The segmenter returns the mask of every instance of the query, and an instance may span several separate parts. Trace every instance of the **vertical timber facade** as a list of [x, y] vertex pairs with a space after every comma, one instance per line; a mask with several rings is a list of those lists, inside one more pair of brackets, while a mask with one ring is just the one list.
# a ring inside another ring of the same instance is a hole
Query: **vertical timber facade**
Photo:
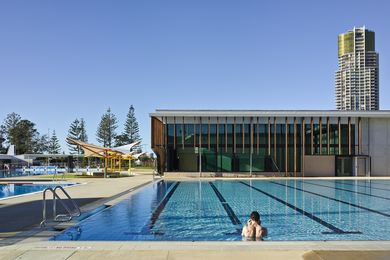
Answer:
[[390, 128], [390, 113], [349, 111], [278, 111], [186, 110], [158, 110], [151, 114], [152, 138], [152, 149], [157, 154], [159, 172], [178, 172], [251, 173], [278, 173], [282, 176], [347, 176], [366, 175], [371, 172], [370, 141], [370, 118], [389, 118]]

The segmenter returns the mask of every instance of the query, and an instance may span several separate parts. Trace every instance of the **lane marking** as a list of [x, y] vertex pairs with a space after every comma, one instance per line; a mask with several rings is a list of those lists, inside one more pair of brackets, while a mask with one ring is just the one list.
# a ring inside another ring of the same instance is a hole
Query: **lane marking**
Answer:
[[390, 200], [390, 198], [377, 195], [374, 195], [362, 192], [356, 191], [340, 188], [330, 186], [321, 184], [314, 183], [306, 181], [300, 181], [301, 183], [306, 184], [320, 186], [338, 190], [350, 192], [363, 195], [379, 198], [387, 200]]
[[154, 211], [151, 216], [149, 223], [143, 227], [141, 232], [139, 233], [142, 234], [147, 234], [151, 233], [151, 231], [159, 217], [161, 213], [179, 185], [180, 183], [181, 182], [176, 182], [176, 183], [170, 190], [167, 194]]
[[334, 198], [328, 197], [328, 196], [313, 192], [301, 189], [297, 187], [293, 187], [288, 185], [282, 184], [275, 182], [271, 181], [273, 184], [282, 186], [297, 190], [311, 194], [321, 197], [338, 202], [351, 206], [361, 209], [367, 210], [367, 211], [381, 215], [386, 217], [390, 217], [390, 214], [385, 213], [375, 210], [362, 206], [360, 206], [356, 204], [344, 201]]
[[226, 201], [215, 185], [211, 182], [209, 182], [210, 185], [214, 191], [219, 200], [224, 208], [230, 219], [233, 225], [240, 225], [242, 224], [230, 206]]
[[324, 226], [333, 231], [334, 232], [323, 232], [323, 234], [334, 234], [332, 233], [341, 234], [359, 234], [362, 232], [350, 232], [342, 230], [331, 224], [321, 219], [313, 214], [308, 212], [277, 197], [260, 189], [259, 189], [241, 181], [240, 182], [240, 183], [249, 187], [269, 197], [302, 214], [307, 217]]

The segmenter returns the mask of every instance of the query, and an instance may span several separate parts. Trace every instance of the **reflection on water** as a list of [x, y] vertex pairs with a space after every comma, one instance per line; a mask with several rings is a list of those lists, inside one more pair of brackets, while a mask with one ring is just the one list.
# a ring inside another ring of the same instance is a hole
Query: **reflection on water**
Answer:
[[6, 178], [20, 176], [24, 176], [27, 175], [22, 172], [23, 171], [12, 170], [0, 170], [0, 178]]
[[144, 188], [116, 205], [86, 219], [77, 225], [83, 232], [74, 232], [70, 229], [55, 237], [54, 240], [138, 240], [191, 241], [242, 240], [241, 233], [242, 226], [235, 223], [245, 223], [251, 211], [256, 210], [261, 214], [261, 222], [268, 230], [268, 235], [263, 239], [268, 241], [325, 240], [390, 240], [390, 180], [303, 180], [245, 180], [235, 181], [231, 180], [203, 181], [182, 181], [178, 186], [176, 182], [167, 181], [157, 182]]

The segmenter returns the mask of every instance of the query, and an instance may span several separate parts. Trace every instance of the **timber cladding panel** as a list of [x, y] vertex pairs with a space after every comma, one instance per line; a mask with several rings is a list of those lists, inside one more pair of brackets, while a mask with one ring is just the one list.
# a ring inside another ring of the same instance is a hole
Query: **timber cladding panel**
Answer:
[[165, 152], [164, 131], [164, 126], [163, 122], [158, 119], [154, 117], [151, 117], [151, 146], [153, 150], [157, 156], [157, 162], [158, 172], [160, 173], [164, 172], [165, 166]]

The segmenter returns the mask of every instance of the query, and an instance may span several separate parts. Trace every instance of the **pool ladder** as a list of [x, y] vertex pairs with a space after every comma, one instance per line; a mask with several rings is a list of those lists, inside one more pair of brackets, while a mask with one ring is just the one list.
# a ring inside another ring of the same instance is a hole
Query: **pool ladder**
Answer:
[[[47, 222], [46, 205], [46, 192], [49, 191], [53, 194], [53, 220], [56, 222], [64, 222], [72, 220], [73, 217], [77, 217], [81, 215], [81, 211], [80, 209], [75, 202], [65, 190], [62, 186], [57, 186], [53, 189], [54, 188], [46, 188], [43, 192], [43, 218], [40, 224], [41, 227], [45, 227]], [[59, 190], [63, 192], [63, 193], [72, 204], [76, 212], [72, 212], [68, 206], [66, 204], [59, 196], [57, 192]], [[57, 201], [59, 201], [63, 208], [66, 210], [67, 214], [58, 214], [58, 216], [56, 210], [57, 208]]]

